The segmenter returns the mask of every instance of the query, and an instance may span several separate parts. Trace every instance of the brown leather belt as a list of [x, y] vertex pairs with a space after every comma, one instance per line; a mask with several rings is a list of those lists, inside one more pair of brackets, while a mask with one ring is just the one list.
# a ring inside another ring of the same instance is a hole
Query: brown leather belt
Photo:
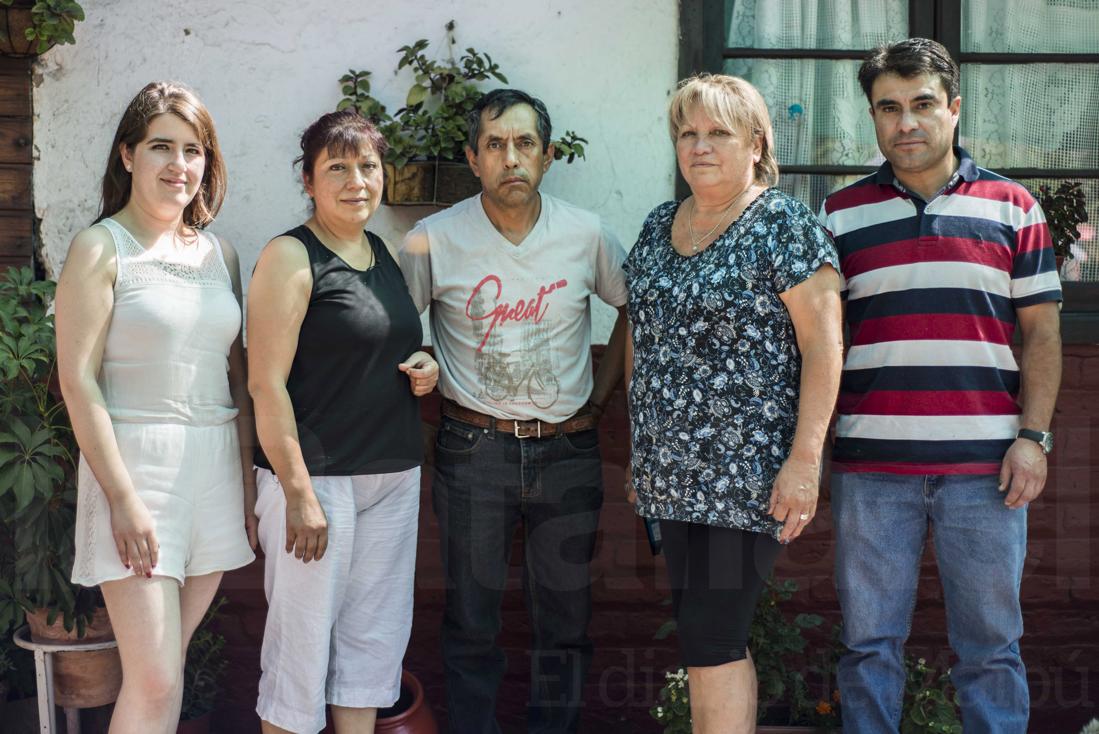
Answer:
[[586, 404], [573, 416], [560, 423], [550, 423], [537, 420], [520, 420], [500, 419], [461, 406], [449, 399], [444, 399], [442, 403], [442, 415], [480, 428], [494, 430], [512, 435], [517, 438], [545, 438], [564, 433], [571, 433], [593, 429], [597, 426], [594, 417], [590, 411], [590, 407]]

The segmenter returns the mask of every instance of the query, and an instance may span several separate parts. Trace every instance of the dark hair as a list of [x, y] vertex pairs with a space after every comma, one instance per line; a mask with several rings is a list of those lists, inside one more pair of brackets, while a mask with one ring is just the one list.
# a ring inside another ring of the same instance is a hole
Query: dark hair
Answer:
[[882, 74], [894, 74], [907, 80], [924, 73], [938, 76], [950, 102], [960, 95], [959, 67], [942, 44], [926, 38], [910, 38], [894, 43], [880, 46], [871, 51], [860, 67], [857, 77], [868, 100], [872, 103], [871, 92], [874, 81]]
[[302, 153], [294, 161], [294, 165], [301, 164], [303, 175], [311, 179], [316, 161], [322, 151], [326, 151], [329, 156], [341, 156], [358, 155], [364, 145], [368, 145], [382, 158], [388, 149], [388, 144], [384, 137], [372, 123], [355, 110], [346, 109], [339, 111], [326, 113], [309, 125], [302, 134], [300, 141]]
[[467, 115], [468, 144], [474, 153], [478, 153], [478, 141], [483, 111], [487, 110], [490, 119], [497, 119], [507, 110], [517, 105], [526, 104], [535, 111], [537, 131], [542, 143], [543, 152], [547, 151], [550, 141], [552, 126], [548, 111], [542, 101], [522, 91], [514, 89], [497, 89], [489, 92], [481, 97]]
[[97, 222], [120, 211], [129, 201], [132, 185], [132, 174], [125, 169], [121, 154], [122, 145], [132, 149], [146, 137], [152, 120], [159, 115], [172, 113], [191, 126], [204, 149], [205, 165], [202, 182], [195, 196], [184, 210], [183, 221], [187, 226], [204, 227], [213, 221], [225, 197], [227, 177], [212, 118], [207, 109], [195, 94], [183, 84], [169, 81], [156, 81], [148, 84], [130, 101], [120, 121], [112, 143], [102, 184], [101, 210]]

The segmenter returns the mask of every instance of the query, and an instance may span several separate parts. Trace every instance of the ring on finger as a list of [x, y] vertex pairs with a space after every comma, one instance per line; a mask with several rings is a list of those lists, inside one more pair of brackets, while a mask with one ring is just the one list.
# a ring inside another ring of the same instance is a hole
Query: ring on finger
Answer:
[[799, 520], [804, 521], [806, 521], [810, 519], [810, 514], [806, 513], [801, 513], [799, 516]]

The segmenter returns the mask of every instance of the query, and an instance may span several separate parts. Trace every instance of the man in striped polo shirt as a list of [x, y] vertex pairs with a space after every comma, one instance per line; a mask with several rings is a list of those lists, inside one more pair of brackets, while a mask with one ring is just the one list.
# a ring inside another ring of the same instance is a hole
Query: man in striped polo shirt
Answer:
[[[1019, 649], [1022, 626], [1019, 591], [1026, 546], [1026, 506], [1043, 491], [1052, 439], [1049, 430], [1061, 373], [1059, 306], [1061, 292], [1048, 230], [1040, 207], [1023, 186], [977, 166], [964, 150], [952, 144], [961, 106], [958, 66], [940, 43], [917, 38], [878, 48], [864, 62], [858, 72], [886, 163], [874, 174], [826, 198], [820, 217], [837, 242], [846, 288], [846, 318], [850, 336], [839, 401], [831, 487], [837, 546], [836, 581], [844, 617], [843, 641], [849, 650], [838, 666], [846, 734], [897, 732], [904, 684], [903, 647], [910, 630], [921, 556], [931, 528], [946, 606], [949, 638], [958, 660], [952, 670], [966, 733], [1025, 734], [1029, 710], [1028, 687]], [[1018, 326], [1022, 338], [1021, 371], [1010, 348]]]

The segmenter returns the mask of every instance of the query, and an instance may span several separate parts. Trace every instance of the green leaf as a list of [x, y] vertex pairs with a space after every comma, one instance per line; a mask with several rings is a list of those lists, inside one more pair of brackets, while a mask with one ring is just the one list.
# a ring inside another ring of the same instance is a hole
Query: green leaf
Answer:
[[75, 597], [70, 582], [64, 578], [57, 568], [51, 569], [61, 603], [65, 609], [72, 609], [75, 605]]
[[418, 84], [412, 86], [410, 89], [406, 99], [406, 106], [411, 107], [420, 104], [427, 98], [429, 91], [427, 87]]
[[16, 476], [21, 470], [22, 462], [10, 464], [0, 469], [0, 497], [2, 497], [8, 492], [13, 490]]
[[35, 452], [42, 445], [51, 438], [51, 432], [46, 429], [38, 429], [31, 437], [25, 448], [28, 454]]
[[677, 622], [673, 619], [669, 619], [660, 626], [654, 635], [654, 639], [659, 640], [664, 640], [672, 634], [676, 632], [677, 628]]
[[27, 507], [35, 495], [33, 473], [28, 465], [25, 464], [20, 467], [14, 482], [12, 488], [16, 498], [16, 510], [17, 512]]
[[16, 441], [20, 446], [25, 448], [31, 441], [32, 434], [29, 428], [21, 421], [15, 421], [10, 425], [11, 430], [15, 437]]
[[802, 613], [795, 616], [794, 622], [799, 627], [803, 629], [815, 628], [823, 623], [823, 618], [818, 615]]

